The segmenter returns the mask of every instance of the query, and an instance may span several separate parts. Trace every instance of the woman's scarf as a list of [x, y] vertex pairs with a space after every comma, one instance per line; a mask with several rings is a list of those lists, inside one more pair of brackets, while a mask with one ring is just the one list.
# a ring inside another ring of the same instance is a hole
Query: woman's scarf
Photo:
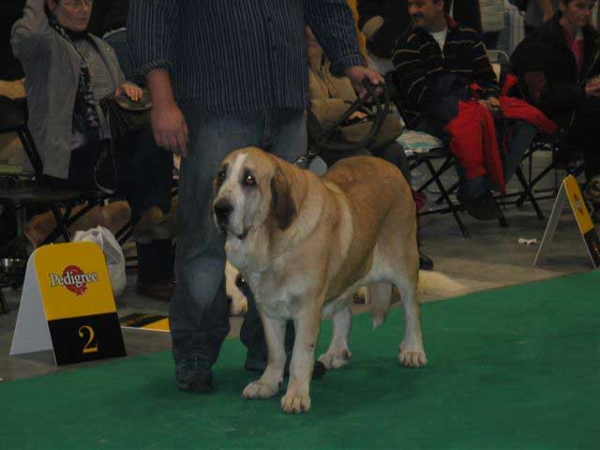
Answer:
[[73, 134], [83, 134], [90, 141], [96, 141], [100, 139], [100, 122], [93, 93], [90, 73], [86, 61], [73, 43], [77, 39], [87, 39], [88, 32], [78, 33], [66, 29], [59, 24], [53, 15], [49, 22], [51, 26], [73, 45], [73, 47], [81, 57], [80, 73], [73, 114]]

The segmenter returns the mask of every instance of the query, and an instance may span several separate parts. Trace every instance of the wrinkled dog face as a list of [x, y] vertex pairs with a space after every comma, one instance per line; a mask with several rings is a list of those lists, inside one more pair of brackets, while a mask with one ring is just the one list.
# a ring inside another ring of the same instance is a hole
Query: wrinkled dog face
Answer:
[[251, 230], [260, 225], [268, 217], [271, 199], [270, 184], [274, 169], [267, 159], [254, 159], [251, 154], [243, 151], [238, 151], [229, 155], [222, 163], [214, 180], [213, 218], [220, 231], [227, 234], [229, 239], [233, 237], [243, 240]]

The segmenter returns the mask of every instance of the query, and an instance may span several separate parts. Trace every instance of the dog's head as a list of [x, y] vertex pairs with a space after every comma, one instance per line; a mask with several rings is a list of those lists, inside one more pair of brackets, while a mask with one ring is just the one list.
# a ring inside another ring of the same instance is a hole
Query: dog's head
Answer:
[[290, 189], [290, 184], [285, 175], [285, 169], [278, 159], [257, 148], [250, 147], [234, 151], [227, 156], [222, 162], [214, 180], [213, 218], [218, 228], [229, 237], [234, 237], [242, 240], [252, 231], [270, 222], [278, 228], [284, 231], [291, 224], [296, 214], [296, 207]]

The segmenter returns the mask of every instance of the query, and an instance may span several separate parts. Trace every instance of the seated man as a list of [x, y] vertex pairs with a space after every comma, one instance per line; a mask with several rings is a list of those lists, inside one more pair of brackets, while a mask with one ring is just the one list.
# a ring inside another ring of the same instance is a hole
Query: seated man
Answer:
[[479, 34], [471, 29], [462, 28], [444, 12], [444, 0], [408, 0], [409, 12], [413, 20], [413, 27], [397, 40], [392, 59], [395, 68], [393, 78], [410, 122], [409, 127], [432, 134], [445, 141], [458, 160], [460, 181], [459, 197], [468, 213], [479, 220], [488, 220], [497, 217], [498, 208], [491, 193], [492, 187], [504, 191], [505, 183], [514, 173], [526, 149], [536, 134], [535, 124], [553, 132], [553, 124], [541, 113], [520, 100], [500, 96], [500, 89]]
[[[599, 34], [589, 23], [595, 0], [561, 0], [559, 4], [560, 12], [525, 38], [512, 55], [515, 72], [519, 75], [524, 92], [528, 100], [538, 107], [567, 132], [567, 153], [577, 150], [583, 151], [585, 162], [585, 172], [587, 180], [586, 197], [594, 206], [594, 215], [596, 219], [600, 218], [600, 154], [597, 150], [597, 146], [600, 141], [600, 89]], [[569, 154], [562, 155], [569, 160]]]

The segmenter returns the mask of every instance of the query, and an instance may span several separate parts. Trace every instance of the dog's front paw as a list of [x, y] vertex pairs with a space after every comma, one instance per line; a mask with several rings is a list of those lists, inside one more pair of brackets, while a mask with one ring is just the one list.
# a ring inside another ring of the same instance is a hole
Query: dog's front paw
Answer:
[[408, 367], [421, 367], [426, 365], [427, 361], [426, 355], [422, 348], [420, 349], [415, 349], [405, 348], [401, 344], [399, 354], [399, 360], [402, 365]]
[[283, 411], [287, 413], [293, 413], [297, 414], [301, 413], [306, 412], [310, 409], [311, 405], [311, 400], [309, 394], [301, 394], [297, 392], [292, 392], [288, 391], [281, 401], [281, 406]]
[[323, 363], [328, 370], [340, 368], [348, 364], [348, 361], [352, 356], [348, 349], [344, 349], [343, 351], [337, 352], [328, 351], [327, 353], [321, 355], [318, 360]]
[[279, 390], [279, 385], [277, 384], [274, 385], [257, 380], [247, 385], [242, 394], [242, 398], [253, 399], [264, 399], [269, 398], [276, 394]]

